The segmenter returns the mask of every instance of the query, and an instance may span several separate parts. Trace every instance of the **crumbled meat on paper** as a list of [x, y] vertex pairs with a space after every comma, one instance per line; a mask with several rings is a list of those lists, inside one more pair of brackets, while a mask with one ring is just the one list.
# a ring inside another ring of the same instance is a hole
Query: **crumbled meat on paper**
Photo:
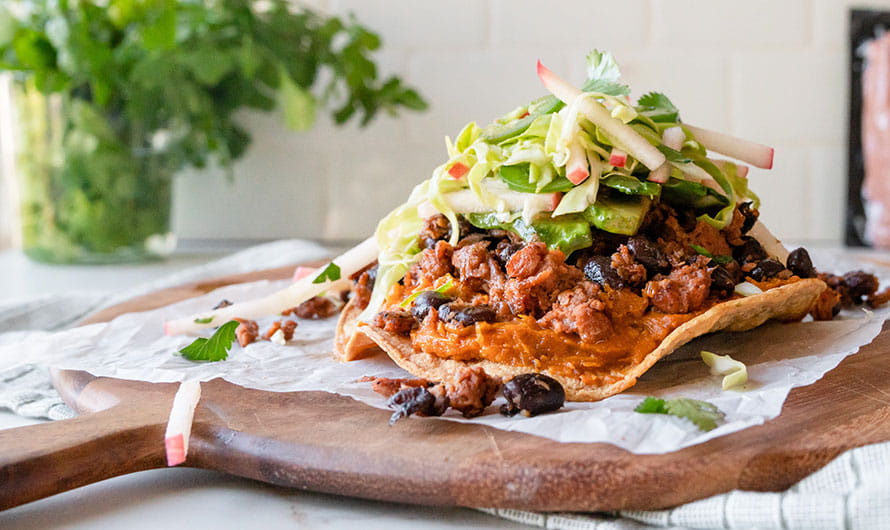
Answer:
[[836, 290], [830, 289], [825, 289], [816, 301], [811, 308], [810, 313], [815, 320], [831, 320], [840, 312], [841, 306], [841, 296]]
[[390, 423], [413, 414], [424, 415], [441, 415], [449, 406], [459, 411], [467, 418], [480, 415], [493, 401], [501, 385], [500, 379], [489, 376], [481, 367], [463, 368], [447, 381], [435, 383], [422, 379], [396, 379], [372, 377], [368, 376], [361, 378], [356, 382], [371, 382], [373, 391], [389, 398], [388, 405], [395, 410]]
[[463, 368], [452, 378], [443, 383], [451, 407], [459, 411], [467, 418], [480, 415], [488, 405], [492, 403], [500, 387], [500, 380], [490, 376], [480, 367]]
[[890, 302], [890, 287], [881, 291], [868, 296], [866, 301], [868, 305], [872, 308], [877, 308], [882, 306], [889, 302]]
[[298, 322], [291, 320], [287, 320], [285, 321], [277, 321], [272, 323], [269, 328], [263, 336], [264, 340], [270, 340], [277, 331], [281, 330], [284, 340], [288, 341], [292, 339]]
[[418, 387], [428, 387], [434, 384], [427, 380], [419, 378], [389, 378], [369, 376], [364, 376], [355, 382], [368, 382], [372, 383], [372, 390], [377, 393], [388, 398], [400, 391], [407, 388]]
[[254, 320], [250, 320], [238, 318], [234, 318], [235, 321], [239, 322], [239, 326], [236, 328], [235, 333], [240, 346], [244, 347], [256, 341], [259, 335], [259, 330], [258, 325]]

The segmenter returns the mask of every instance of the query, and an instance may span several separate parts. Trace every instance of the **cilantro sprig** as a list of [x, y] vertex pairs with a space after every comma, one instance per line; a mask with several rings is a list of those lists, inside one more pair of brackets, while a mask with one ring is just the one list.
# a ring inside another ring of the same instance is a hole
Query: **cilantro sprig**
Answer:
[[323, 283], [326, 281], [335, 281], [341, 279], [341, 270], [339, 266], [332, 262], [320, 272], [312, 282], [314, 284], [318, 284]]
[[218, 361], [225, 360], [236, 338], [235, 331], [239, 324], [239, 322], [233, 320], [219, 327], [210, 338], [198, 338], [190, 344], [178, 351], [183, 357], [195, 361]]
[[638, 100], [637, 110], [655, 122], [664, 122], [671, 123], [680, 121], [678, 109], [665, 94], [656, 92], [652, 92], [642, 95]]
[[583, 87], [583, 90], [589, 92], [598, 92], [614, 96], [626, 96], [630, 94], [630, 88], [626, 85], [619, 82], [621, 74], [617, 62], [609, 52], [594, 50], [587, 55], [587, 72], [588, 78]]
[[717, 427], [717, 422], [723, 419], [724, 415], [716, 406], [708, 402], [688, 398], [662, 399], [649, 396], [634, 409], [637, 413], [664, 414], [688, 419], [703, 431], [710, 431]]

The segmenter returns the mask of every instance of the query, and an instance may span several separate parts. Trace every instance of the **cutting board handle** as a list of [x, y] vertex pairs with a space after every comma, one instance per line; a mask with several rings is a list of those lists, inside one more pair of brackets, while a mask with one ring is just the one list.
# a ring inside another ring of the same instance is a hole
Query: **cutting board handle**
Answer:
[[164, 437], [166, 418], [158, 414], [158, 408], [149, 406], [137, 407], [119, 405], [103, 411], [66, 420], [10, 429], [0, 430], [0, 510], [6, 509], [109, 478], [138, 471], [165, 466]]

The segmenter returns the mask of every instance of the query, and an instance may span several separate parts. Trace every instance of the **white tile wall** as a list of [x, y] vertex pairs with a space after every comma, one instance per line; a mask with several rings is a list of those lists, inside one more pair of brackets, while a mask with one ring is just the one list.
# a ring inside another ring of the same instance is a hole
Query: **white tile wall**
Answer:
[[[553, 68], [579, 82], [583, 76], [583, 55], [594, 46], [613, 50], [638, 95], [650, 90], [665, 91], [678, 103], [687, 121], [771, 144], [777, 149], [775, 170], [752, 172], [752, 183], [764, 199], [763, 217], [782, 238], [839, 240], [842, 233], [845, 181], [847, 94], [847, 0], [626, 0], [622, 1], [442, 0], [423, 2], [415, 0], [330, 0], [318, 3], [336, 13], [351, 11], [383, 36], [385, 50], [380, 56], [384, 72], [397, 72], [424, 92], [432, 107], [425, 115], [407, 114], [399, 121], [384, 118], [362, 132], [353, 125], [339, 130], [324, 121], [311, 133], [289, 133], [272, 117], [252, 117], [248, 120], [255, 137], [254, 147], [236, 169], [236, 182], [229, 184], [218, 174], [187, 175], [177, 186], [175, 226], [182, 237], [238, 238], [307, 236], [333, 238], [361, 238], [372, 231], [375, 221], [396, 204], [444, 158], [443, 136], [453, 135], [469, 120], [484, 122], [542, 93], [534, 74], [534, 60], [540, 57]], [[890, 8], [890, 1], [854, 3]]]

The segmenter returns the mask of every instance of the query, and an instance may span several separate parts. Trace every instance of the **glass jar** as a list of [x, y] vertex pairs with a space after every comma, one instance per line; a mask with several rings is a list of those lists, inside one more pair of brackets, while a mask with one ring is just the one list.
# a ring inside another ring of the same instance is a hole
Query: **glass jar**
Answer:
[[47, 263], [90, 264], [135, 262], [161, 258], [172, 253], [177, 240], [170, 230], [172, 177], [176, 169], [175, 160], [165, 150], [155, 131], [149, 134], [114, 111], [101, 112], [85, 95], [65, 93], [44, 94], [37, 90], [32, 80], [15, 80], [10, 83], [14, 160], [14, 171], [18, 179], [23, 250], [32, 259]]

